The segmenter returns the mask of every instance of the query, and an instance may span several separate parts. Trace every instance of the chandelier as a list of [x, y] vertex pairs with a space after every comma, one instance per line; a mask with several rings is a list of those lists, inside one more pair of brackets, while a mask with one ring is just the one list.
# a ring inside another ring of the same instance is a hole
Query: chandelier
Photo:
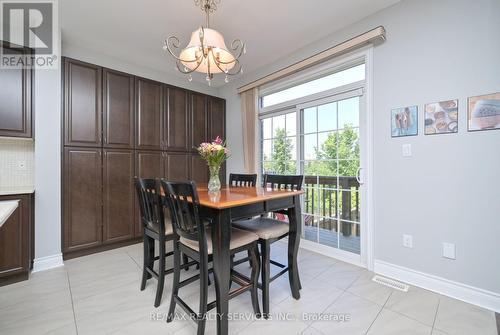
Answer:
[[216, 11], [217, 7], [221, 0], [194, 0], [196, 6], [201, 8], [206, 17], [206, 27], [202, 26], [193, 32], [189, 44], [181, 50], [178, 56], [174, 53], [173, 49], [179, 49], [179, 39], [175, 36], [171, 36], [166, 39], [163, 49], [169, 52], [176, 60], [176, 69], [182, 73], [188, 75], [188, 80], [192, 82], [192, 72], [198, 72], [204, 73], [209, 86], [215, 74], [221, 73], [225, 74], [225, 82], [229, 82], [229, 76], [236, 75], [242, 73], [242, 67], [238, 59], [246, 52], [246, 46], [241, 40], [237, 39], [231, 43], [231, 51], [226, 47], [223, 35], [217, 31], [210, 28], [210, 15]]

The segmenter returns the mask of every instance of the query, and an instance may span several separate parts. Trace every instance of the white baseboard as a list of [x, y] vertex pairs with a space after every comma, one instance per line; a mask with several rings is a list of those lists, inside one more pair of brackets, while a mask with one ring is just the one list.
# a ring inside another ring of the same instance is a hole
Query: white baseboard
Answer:
[[33, 268], [32, 272], [38, 272], [43, 271], [62, 266], [64, 265], [62, 255], [60, 252], [59, 254], [43, 257], [38, 258], [34, 260]]
[[378, 274], [398, 280], [419, 287], [447, 296], [460, 300], [500, 313], [500, 294], [464, 284], [433, 275], [421, 272], [404, 267], [379, 260], [375, 260], [375, 265], [374, 272]]

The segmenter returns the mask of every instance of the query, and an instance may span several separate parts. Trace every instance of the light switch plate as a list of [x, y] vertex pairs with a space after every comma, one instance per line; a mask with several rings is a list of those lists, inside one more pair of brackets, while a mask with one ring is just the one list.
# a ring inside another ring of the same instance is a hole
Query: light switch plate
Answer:
[[413, 248], [413, 244], [412, 235], [403, 234], [403, 246], [407, 248]]
[[443, 242], [443, 257], [446, 258], [454, 260], [456, 259], [456, 251], [455, 244], [451, 243]]
[[412, 151], [411, 144], [403, 144], [402, 147], [402, 156], [405, 157], [411, 157], [412, 155]]

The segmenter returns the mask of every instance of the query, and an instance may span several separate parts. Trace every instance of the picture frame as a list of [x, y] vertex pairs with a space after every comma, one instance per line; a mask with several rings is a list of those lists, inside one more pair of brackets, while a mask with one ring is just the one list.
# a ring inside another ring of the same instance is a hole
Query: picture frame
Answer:
[[391, 110], [391, 138], [414, 136], [418, 136], [418, 105], [403, 107], [399, 108], [395, 108]]
[[458, 119], [459, 103], [458, 99], [454, 99], [450, 100], [447, 100], [425, 104], [424, 109], [424, 131], [425, 135], [451, 134], [458, 133], [459, 121]]
[[469, 97], [467, 101], [468, 109], [467, 119], [468, 129], [469, 132], [493, 130], [500, 129], [500, 92], [488, 94]]

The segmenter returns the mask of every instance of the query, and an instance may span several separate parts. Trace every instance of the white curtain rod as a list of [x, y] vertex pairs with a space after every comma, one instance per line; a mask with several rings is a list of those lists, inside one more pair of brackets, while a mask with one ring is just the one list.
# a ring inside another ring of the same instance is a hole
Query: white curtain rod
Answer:
[[374, 44], [385, 41], [385, 30], [383, 26], [378, 27], [373, 29], [316, 54], [303, 60], [286, 67], [238, 88], [238, 93], [241, 93], [292, 74], [304, 69], [315, 65], [329, 59], [352, 50], [363, 46], [370, 43]]

